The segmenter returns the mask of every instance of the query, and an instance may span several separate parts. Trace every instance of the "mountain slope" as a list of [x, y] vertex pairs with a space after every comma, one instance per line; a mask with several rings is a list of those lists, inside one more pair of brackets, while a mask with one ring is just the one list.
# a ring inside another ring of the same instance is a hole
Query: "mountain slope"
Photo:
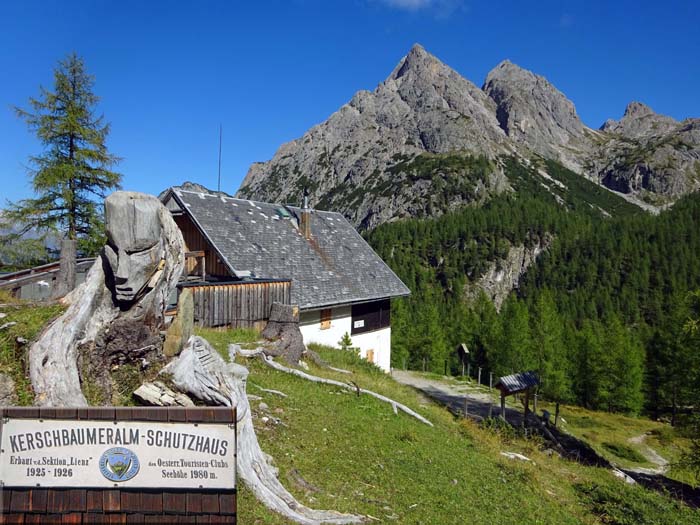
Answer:
[[[657, 205], [669, 203], [700, 186], [700, 121], [690, 119], [680, 123], [653, 113], [648, 107], [632, 104], [620, 122], [608, 121], [600, 131], [587, 128], [577, 116], [573, 103], [545, 79], [505, 60], [489, 73], [482, 90], [420, 47], [415, 45], [384, 82], [371, 92], [360, 91], [326, 121], [310, 129], [302, 137], [281, 146], [270, 161], [252, 165], [238, 193], [239, 197], [295, 203], [305, 187], [309, 189], [314, 206], [340, 211], [361, 228], [369, 228], [397, 218], [439, 214], [465, 204], [478, 204], [511, 188], [503, 170], [503, 157], [514, 156], [524, 163], [539, 158], [555, 161], [583, 176], [634, 199]], [[434, 202], [433, 196], [447, 188], [443, 202]], [[463, 166], [456, 159], [471, 159]]]
[[[537, 441], [494, 432], [454, 416], [408, 387], [402, 386], [370, 364], [349, 352], [313, 347], [330, 365], [353, 371], [353, 380], [362, 386], [402, 402], [427, 417], [435, 426], [431, 428], [401, 414], [395, 416], [389, 407], [378, 401], [275, 371], [256, 360], [245, 360], [250, 372], [249, 383], [286, 393], [285, 398], [257, 390], [265, 402], [252, 405], [257, 435], [263, 449], [273, 457], [283, 482], [303, 504], [372, 516], [367, 522], [406, 524], [518, 523], [559, 524], [598, 523], [601, 515], [616, 517], [631, 513], [639, 523], [693, 523], [698, 513], [663, 495], [625, 484], [606, 469], [583, 466], [544, 452]], [[257, 502], [249, 490], [241, 483], [238, 518], [241, 523], [285, 524], [289, 523]], [[235, 341], [231, 333], [208, 331], [203, 334], [224, 353], [228, 343]], [[348, 376], [312, 365], [311, 373], [344, 381]], [[502, 451], [519, 452], [533, 461], [514, 461], [501, 455]], [[638, 425], [636, 421], [620, 418], [614, 421], [621, 427], [627, 422]], [[651, 429], [662, 424], [646, 422]], [[564, 417], [575, 416], [565, 408]]]

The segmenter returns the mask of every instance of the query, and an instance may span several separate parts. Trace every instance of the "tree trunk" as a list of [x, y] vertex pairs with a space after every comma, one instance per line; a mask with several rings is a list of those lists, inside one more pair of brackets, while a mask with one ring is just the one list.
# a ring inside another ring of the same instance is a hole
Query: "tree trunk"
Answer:
[[63, 239], [61, 245], [60, 268], [56, 278], [52, 292], [52, 298], [57, 299], [64, 296], [75, 288], [76, 280], [76, 255], [77, 241], [69, 239]]
[[[114, 300], [112, 288], [114, 279], [106, 279], [104, 268], [109, 268], [109, 262], [104, 255], [98, 258], [88, 273], [84, 282], [61, 301], [69, 306], [65, 313], [50, 324], [29, 349], [29, 369], [36, 405], [49, 407], [74, 406], [86, 406], [87, 402], [81, 390], [81, 378], [78, 367], [79, 347], [92, 351], [88, 346], [98, 344], [104, 348], [106, 330], [118, 319], [135, 323], [139, 322], [156, 333], [163, 328], [164, 312], [170, 295], [176, 286], [184, 265], [184, 243], [182, 236], [169, 211], [153, 197], [147, 197], [158, 204], [157, 216], [162, 228], [161, 251], [159, 255], [164, 262], [163, 267], [154, 273], [146, 288], [146, 294], [125, 310], [121, 310]], [[94, 351], [90, 356], [91, 361], [96, 361], [101, 354]]]
[[672, 407], [671, 426], [675, 427], [676, 425], [677, 409], [677, 393], [676, 387], [675, 384], [673, 388], [672, 401]]
[[[76, 195], [75, 180], [72, 174], [69, 180], [69, 200], [70, 198], [68, 217], [69, 224], [68, 239], [73, 240], [77, 240]], [[75, 136], [71, 132], [69, 140], [69, 163], [73, 166], [75, 154]], [[73, 84], [73, 90], [75, 93], [75, 87]]]
[[288, 305], [276, 302], [272, 304], [269, 321], [262, 333], [262, 336], [267, 339], [276, 341], [275, 346], [264, 350], [267, 355], [283, 357], [288, 363], [294, 366], [298, 365], [302, 356], [306, 351], [302, 335], [299, 328], [299, 308], [295, 305]]

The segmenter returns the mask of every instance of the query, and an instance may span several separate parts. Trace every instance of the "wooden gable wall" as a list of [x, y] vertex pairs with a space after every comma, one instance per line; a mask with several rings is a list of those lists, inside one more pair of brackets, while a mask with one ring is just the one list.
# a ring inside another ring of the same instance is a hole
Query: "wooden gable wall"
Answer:
[[[212, 246], [202, 234], [186, 213], [172, 216], [181, 231], [186, 245], [186, 251], [204, 251], [205, 255], [206, 274], [214, 277], [225, 278], [233, 277], [227, 267], [219, 258]], [[188, 258], [187, 265], [187, 270], [188, 274], [196, 274], [197, 260], [193, 258]]]

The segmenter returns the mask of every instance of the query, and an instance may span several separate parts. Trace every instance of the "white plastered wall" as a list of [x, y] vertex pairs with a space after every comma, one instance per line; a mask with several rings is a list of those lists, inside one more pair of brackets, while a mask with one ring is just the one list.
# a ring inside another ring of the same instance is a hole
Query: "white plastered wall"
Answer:
[[[351, 307], [344, 307], [332, 308], [330, 327], [322, 330], [320, 320], [320, 310], [304, 311], [300, 312], [300, 328], [305, 344], [314, 343], [336, 347], [345, 333], [351, 334], [352, 330], [351, 326], [352, 322]], [[382, 329], [351, 336], [353, 346], [359, 348], [361, 357], [366, 359], [368, 350], [374, 350], [374, 363], [386, 372], [390, 372], [391, 342], [391, 328], [387, 327]]]

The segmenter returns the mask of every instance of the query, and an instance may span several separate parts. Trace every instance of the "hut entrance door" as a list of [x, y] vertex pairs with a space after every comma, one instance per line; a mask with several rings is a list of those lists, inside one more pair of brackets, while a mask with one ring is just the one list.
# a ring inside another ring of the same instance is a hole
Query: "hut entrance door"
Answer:
[[370, 363], [374, 363], [375, 362], [374, 357], [375, 359], [375, 352], [373, 349], [369, 349], [366, 354], [366, 358]]

